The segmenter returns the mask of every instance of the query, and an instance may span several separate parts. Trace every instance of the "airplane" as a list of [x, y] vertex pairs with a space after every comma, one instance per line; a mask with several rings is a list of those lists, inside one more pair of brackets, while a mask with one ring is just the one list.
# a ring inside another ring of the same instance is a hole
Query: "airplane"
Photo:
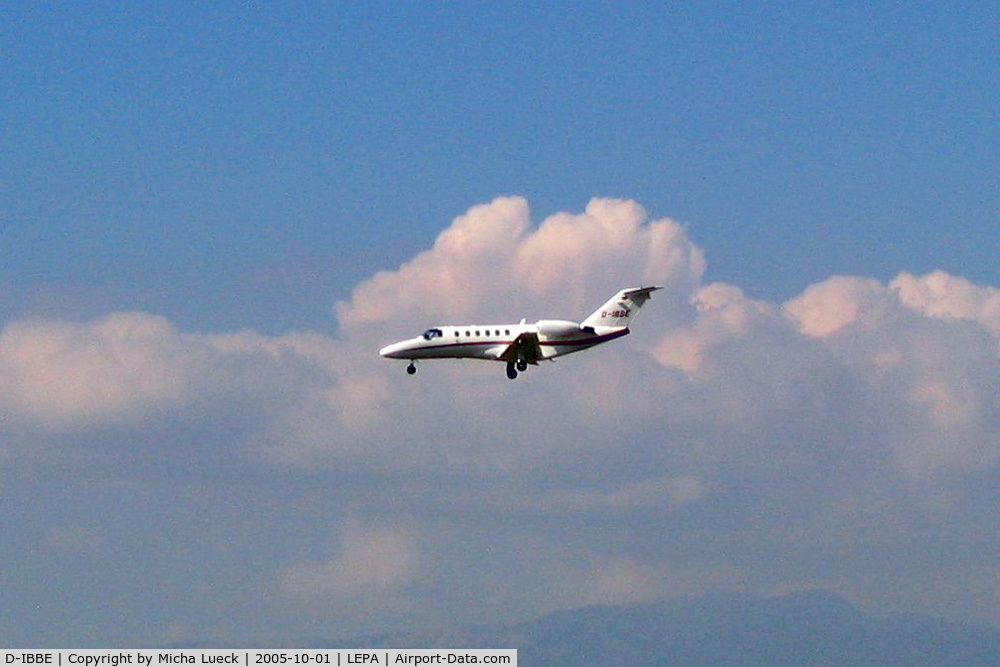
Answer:
[[422, 359], [454, 358], [461, 359], [478, 359], [505, 362], [507, 378], [514, 379], [530, 365], [589, 348], [630, 334], [629, 324], [640, 308], [660, 286], [623, 289], [580, 323], [564, 320], [541, 320], [529, 325], [524, 318], [517, 324], [438, 326], [427, 329], [422, 335], [383, 347], [379, 352], [382, 357], [409, 360], [406, 373], [413, 375], [417, 370], [415, 362]]

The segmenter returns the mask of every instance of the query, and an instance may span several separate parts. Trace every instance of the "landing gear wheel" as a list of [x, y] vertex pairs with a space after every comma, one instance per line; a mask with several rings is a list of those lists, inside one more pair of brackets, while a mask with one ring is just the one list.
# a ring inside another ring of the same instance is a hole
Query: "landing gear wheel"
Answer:
[[518, 372], [513, 362], [509, 362], [506, 367], [506, 373], [508, 378], [513, 380], [517, 378]]
[[523, 372], [527, 370], [528, 365], [527, 361], [523, 360], [524, 359], [519, 359], [516, 363], [516, 367], [518, 371]]
[[417, 371], [415, 364], [411, 362], [407, 367], [406, 370], [409, 375], [414, 375]]

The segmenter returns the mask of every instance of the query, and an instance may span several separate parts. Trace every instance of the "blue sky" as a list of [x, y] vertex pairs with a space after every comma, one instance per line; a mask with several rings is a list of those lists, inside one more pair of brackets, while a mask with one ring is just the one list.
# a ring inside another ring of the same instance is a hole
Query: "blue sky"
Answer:
[[765, 8], [720, 4], [652, 8], [547, 4], [534, 8], [472, 3], [428, 7], [367, 3], [352, 5], [216, 6], [8, 6], [4, 11], [3, 162], [4, 278], [21, 286], [88, 286], [101, 307], [129, 304], [171, 314], [191, 328], [327, 326], [320, 306], [379, 268], [393, 266], [430, 243], [446, 222], [472, 205], [506, 194], [525, 195], [540, 219], [555, 211], [580, 209], [592, 196], [626, 197], [685, 223], [710, 255], [710, 276], [738, 283], [757, 297], [785, 298], [836, 272], [889, 278], [897, 271], [949, 270], [989, 284], [997, 283], [990, 241], [997, 212], [996, 9], [985, 3], [919, 6], [886, 4], [838, 9], [823, 4]]
[[[4, 4], [0, 8], [0, 482], [5, 505], [0, 645], [96, 645], [341, 636], [457, 623], [519, 620], [550, 609], [724, 590], [769, 594], [824, 586], [874, 611], [916, 611], [999, 624], [994, 505], [1000, 494], [998, 195], [999, 10], [989, 3], [756, 6], [716, 3], [666, 5], [445, 3], [229, 4]], [[413, 379], [373, 351], [434, 321], [584, 316], [619, 288], [648, 280], [664, 285], [629, 339], [508, 382], [491, 364], [429, 364]]]

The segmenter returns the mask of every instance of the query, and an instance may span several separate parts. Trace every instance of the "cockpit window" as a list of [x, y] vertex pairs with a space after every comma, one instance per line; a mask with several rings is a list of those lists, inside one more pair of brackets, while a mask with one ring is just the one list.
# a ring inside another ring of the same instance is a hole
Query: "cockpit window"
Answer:
[[435, 338], [444, 336], [442, 330], [437, 328], [433, 328], [426, 330], [423, 334], [424, 339], [429, 341]]

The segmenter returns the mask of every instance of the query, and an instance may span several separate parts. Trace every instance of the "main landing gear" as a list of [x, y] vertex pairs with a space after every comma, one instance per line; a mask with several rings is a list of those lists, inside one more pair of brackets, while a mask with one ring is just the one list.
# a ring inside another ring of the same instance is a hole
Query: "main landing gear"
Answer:
[[516, 379], [519, 371], [523, 372], [528, 368], [528, 364], [524, 359], [520, 359], [515, 362], [508, 362], [506, 368], [506, 374], [509, 379]]

